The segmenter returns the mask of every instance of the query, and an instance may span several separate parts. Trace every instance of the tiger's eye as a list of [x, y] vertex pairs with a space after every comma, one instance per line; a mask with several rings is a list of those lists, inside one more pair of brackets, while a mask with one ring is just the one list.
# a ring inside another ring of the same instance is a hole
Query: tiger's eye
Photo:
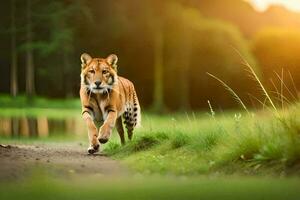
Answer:
[[89, 70], [89, 73], [93, 73], [94, 75], [95, 71], [93, 70]]
[[103, 74], [107, 74], [108, 72], [108, 70], [103, 70], [102, 72]]

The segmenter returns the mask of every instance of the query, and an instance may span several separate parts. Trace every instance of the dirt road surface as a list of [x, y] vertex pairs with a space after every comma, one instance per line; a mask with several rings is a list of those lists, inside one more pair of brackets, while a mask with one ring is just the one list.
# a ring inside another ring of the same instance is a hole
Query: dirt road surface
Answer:
[[100, 153], [92, 155], [88, 155], [86, 149], [81, 145], [77, 143], [72, 143], [68, 144], [62, 143], [54, 144], [21, 145], [9, 144], [0, 144], [0, 181], [21, 178], [35, 170], [40, 169], [47, 170], [47, 173], [50, 173], [56, 176], [64, 176], [70, 174], [87, 175], [110, 176], [115, 176], [127, 174], [128, 172], [125, 167], [120, 165], [120, 163]]

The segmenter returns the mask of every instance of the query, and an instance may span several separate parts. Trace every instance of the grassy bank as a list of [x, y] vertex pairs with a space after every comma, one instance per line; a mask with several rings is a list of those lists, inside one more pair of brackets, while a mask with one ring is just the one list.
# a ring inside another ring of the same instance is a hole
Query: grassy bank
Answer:
[[117, 138], [104, 146], [105, 152], [117, 159], [120, 159], [134, 169], [142, 173], [154, 173], [165, 174], [188, 175], [214, 173], [222, 173], [275, 175], [300, 174], [300, 129], [299, 106], [295, 106], [287, 110], [281, 112], [279, 117], [270, 112], [258, 112], [251, 115], [244, 113], [229, 113], [212, 115], [208, 114], [200, 114], [196, 115], [192, 113], [188, 114], [161, 116], [156, 116], [144, 114], [143, 119], [143, 127], [136, 131], [134, 140], [128, 143], [124, 146], [120, 146]]

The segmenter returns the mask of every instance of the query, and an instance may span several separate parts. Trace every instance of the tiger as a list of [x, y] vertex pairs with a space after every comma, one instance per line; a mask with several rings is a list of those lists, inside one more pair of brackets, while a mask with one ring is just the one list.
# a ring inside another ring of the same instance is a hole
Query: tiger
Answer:
[[88, 53], [83, 53], [80, 58], [81, 60], [81, 72], [80, 77], [81, 81], [80, 92], [80, 97], [82, 108], [82, 117], [87, 126], [88, 132], [89, 146], [87, 150], [89, 154], [93, 154], [99, 151], [100, 143], [103, 144], [107, 142], [111, 136], [113, 128], [116, 127], [122, 145], [124, 145], [125, 141], [123, 125], [123, 121], [126, 126], [128, 138], [130, 141], [133, 136], [133, 131], [135, 127], [139, 127], [141, 122], [141, 110], [134, 84], [129, 80], [117, 75], [117, 65], [118, 59], [117, 55], [112, 54], [105, 58], [92, 58]]

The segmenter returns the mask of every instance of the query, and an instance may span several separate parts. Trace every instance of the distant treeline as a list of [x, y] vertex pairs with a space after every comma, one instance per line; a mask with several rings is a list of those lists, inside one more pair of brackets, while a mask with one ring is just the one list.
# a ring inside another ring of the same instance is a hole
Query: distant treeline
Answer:
[[[227, 108], [237, 106], [221, 85], [206, 74], [208, 72], [220, 78], [236, 91], [249, 105], [256, 106], [260, 104], [257, 99], [264, 101], [256, 84], [248, 75], [243, 65], [242, 57], [252, 65], [276, 98], [282, 89], [286, 98], [292, 101], [297, 98], [297, 88], [300, 84], [300, 28], [300, 13], [294, 13], [279, 7], [273, 7], [263, 13], [256, 12], [247, 2], [240, 0], [163, 0], [42, 0], [11, 0], [0, 2], [1, 18], [1, 26], [0, 93], [26, 94], [30, 97], [36, 95], [48, 97], [77, 97], [80, 84], [80, 54], [87, 51], [93, 56], [104, 57], [113, 52], [119, 56], [118, 73], [134, 82], [142, 104], [146, 107], [157, 109], [170, 109], [175, 110], [208, 108], [207, 99], [217, 108]], [[281, 80], [285, 82], [284, 90]]]

